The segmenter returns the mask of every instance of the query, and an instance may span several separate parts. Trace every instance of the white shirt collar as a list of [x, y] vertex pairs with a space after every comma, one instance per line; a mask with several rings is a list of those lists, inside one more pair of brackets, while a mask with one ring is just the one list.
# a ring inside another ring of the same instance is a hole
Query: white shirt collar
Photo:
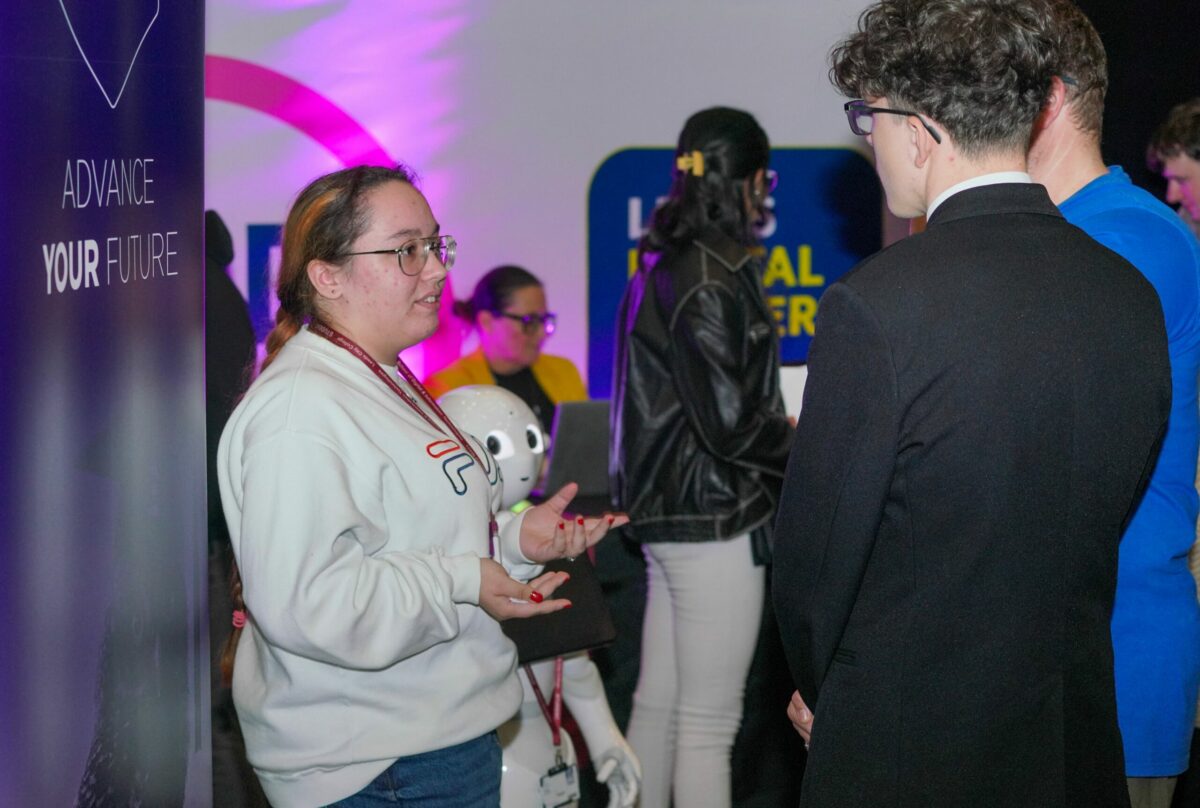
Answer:
[[1012, 183], [1032, 183], [1032, 179], [1027, 172], [1017, 171], [1002, 171], [975, 176], [951, 186], [940, 193], [933, 201], [928, 208], [925, 215], [926, 221], [930, 219], [938, 206], [951, 196], [967, 189], [995, 184]]

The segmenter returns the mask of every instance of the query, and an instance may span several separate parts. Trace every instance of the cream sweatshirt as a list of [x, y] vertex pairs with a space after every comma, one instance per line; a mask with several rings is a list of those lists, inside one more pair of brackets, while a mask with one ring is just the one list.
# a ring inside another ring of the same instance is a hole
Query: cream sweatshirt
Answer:
[[[475, 449], [487, 467], [481, 469], [451, 436], [432, 428], [352, 354], [304, 329], [287, 343], [234, 411], [221, 437], [218, 458], [219, 485], [250, 617], [237, 650], [233, 691], [249, 757], [271, 802], [280, 808], [320, 806], [356, 793], [399, 757], [444, 748], [486, 734], [516, 713], [522, 698], [514, 648], [495, 621], [479, 607], [480, 559], [488, 554], [488, 505], [500, 502], [500, 472], [484, 448]], [[499, 541], [500, 559], [515, 577], [527, 579], [540, 571], [520, 553], [518, 518], [506, 524]]]

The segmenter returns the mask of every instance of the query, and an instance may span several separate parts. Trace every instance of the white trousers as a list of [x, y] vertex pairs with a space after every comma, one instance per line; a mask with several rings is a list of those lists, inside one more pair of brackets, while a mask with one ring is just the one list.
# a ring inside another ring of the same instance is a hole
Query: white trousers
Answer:
[[675, 805], [687, 808], [728, 808], [731, 804], [730, 754], [741, 720], [745, 685], [759, 631], [765, 586], [765, 569], [753, 565], [748, 534], [723, 542], [645, 544], [648, 586], [640, 675], [627, 737], [643, 766], [641, 808], [669, 808], [673, 792]]

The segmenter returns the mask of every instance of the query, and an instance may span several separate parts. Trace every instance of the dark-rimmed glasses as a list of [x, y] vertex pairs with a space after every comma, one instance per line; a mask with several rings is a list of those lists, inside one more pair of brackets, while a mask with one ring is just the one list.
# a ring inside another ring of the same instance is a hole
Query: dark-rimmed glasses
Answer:
[[402, 273], [408, 276], [419, 276], [426, 265], [429, 255], [436, 251], [440, 261], [448, 271], [454, 264], [457, 244], [454, 236], [441, 235], [432, 237], [412, 239], [405, 242], [397, 248], [377, 250], [348, 252], [342, 256], [381, 254], [391, 253], [396, 255], [399, 267]]
[[522, 315], [505, 312], [496, 312], [495, 315], [519, 322], [525, 334], [534, 334], [539, 327], [544, 328], [546, 336], [552, 335], [556, 329], [556, 313], [546, 312], [545, 314], [533, 313]]
[[864, 100], [858, 99], [847, 102], [844, 106], [851, 131], [856, 135], [865, 136], [872, 134], [874, 122], [874, 114], [879, 113], [893, 114], [916, 117], [929, 133], [936, 143], [940, 144], [942, 140], [940, 134], [918, 113], [912, 111], [868, 106]]

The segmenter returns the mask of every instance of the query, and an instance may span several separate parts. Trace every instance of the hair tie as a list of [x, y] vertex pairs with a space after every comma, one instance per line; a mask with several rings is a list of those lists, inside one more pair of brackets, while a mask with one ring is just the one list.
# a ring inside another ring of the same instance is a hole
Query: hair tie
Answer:
[[705, 167], [705, 163], [703, 155], [699, 150], [693, 150], [689, 154], [677, 156], [676, 165], [678, 171], [690, 173], [696, 177], [700, 177], [704, 175]]
[[235, 629], [241, 629], [246, 625], [247, 617], [245, 610], [235, 609], [232, 614], [232, 624]]

